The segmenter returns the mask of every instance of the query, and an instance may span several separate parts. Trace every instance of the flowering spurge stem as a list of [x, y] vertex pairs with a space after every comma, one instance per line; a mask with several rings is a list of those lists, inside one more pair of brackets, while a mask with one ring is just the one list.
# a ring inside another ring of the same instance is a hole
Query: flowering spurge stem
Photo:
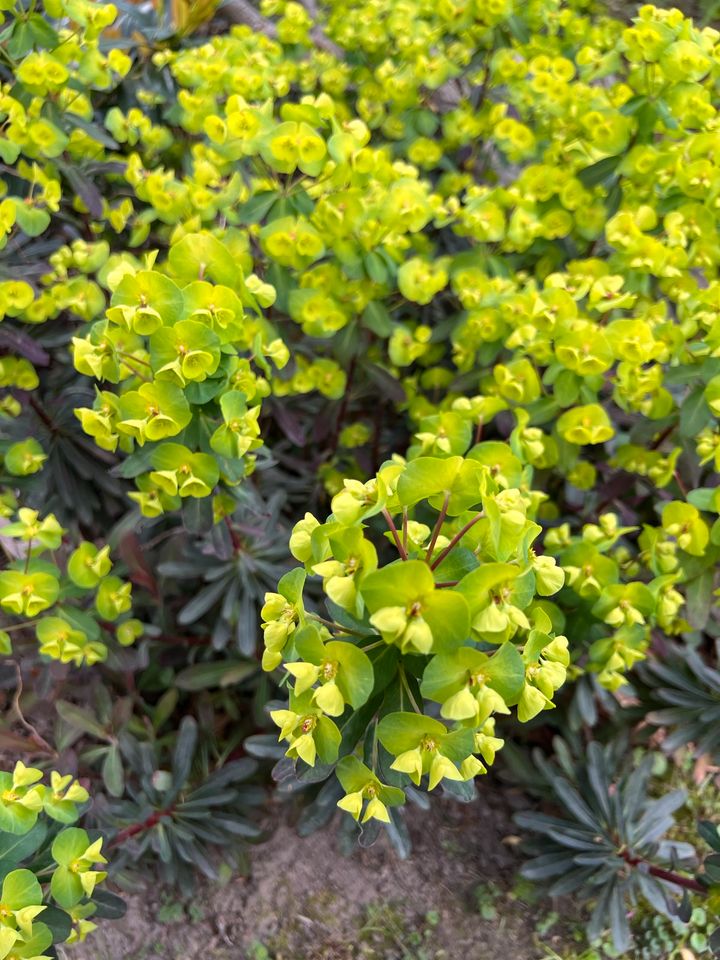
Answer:
[[707, 888], [694, 878], [683, 876], [672, 871], [657, 866], [652, 864], [640, 857], [633, 856], [630, 852], [625, 850], [619, 853], [629, 866], [635, 867], [646, 865], [649, 874], [659, 879], [688, 890], [705, 895], [707, 894]]
[[440, 553], [431, 564], [431, 569], [434, 570], [438, 567], [465, 535], [484, 515], [480, 512], [463, 526], [460, 531], [453, 536], [449, 543]]
[[382, 514], [387, 523], [398, 551], [403, 560], [408, 560], [408, 553], [400, 539], [400, 537], [396, 526], [387, 508], [383, 508]]
[[316, 614], [307, 614], [308, 618], [323, 624], [337, 633], [356, 636], [363, 638], [367, 636], [367, 634], [342, 625], [334, 621], [328, 620]]
[[408, 682], [404, 667], [401, 663], [398, 669], [398, 673], [402, 686], [407, 694], [407, 695], [414, 710], [418, 715], [422, 713], [413, 695]]
[[120, 846], [130, 838], [153, 828], [163, 819], [173, 815], [175, 807], [173, 805], [163, 810], [156, 811], [143, 821], [138, 822], [122, 829], [108, 845], [109, 848]]
[[450, 500], [450, 492], [445, 494], [444, 500], [433, 530], [431, 540], [425, 558], [427, 563], [431, 562], [436, 543], [444, 522], [447, 516], [447, 512]]

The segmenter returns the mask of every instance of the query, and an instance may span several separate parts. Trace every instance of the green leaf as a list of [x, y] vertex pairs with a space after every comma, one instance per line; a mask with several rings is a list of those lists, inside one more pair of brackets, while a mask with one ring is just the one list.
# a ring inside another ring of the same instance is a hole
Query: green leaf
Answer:
[[474, 734], [472, 729], [468, 728], [463, 728], [446, 733], [442, 741], [442, 753], [456, 763], [460, 763], [464, 760], [473, 752], [474, 744]]
[[370, 612], [374, 613], [384, 607], [401, 606], [412, 602], [418, 598], [431, 593], [434, 589], [434, 577], [428, 565], [420, 560], [401, 561], [401, 559], [367, 575], [362, 582], [360, 590]]
[[334, 763], [337, 759], [340, 745], [342, 737], [340, 731], [336, 725], [329, 717], [321, 716], [318, 720], [314, 733], [314, 738], [318, 756], [323, 763]]
[[56, 800], [46, 795], [44, 803], [44, 809], [46, 814], [53, 819], [64, 824], [70, 824], [74, 823], [78, 820], [79, 816], [78, 808], [73, 802], [65, 800]]
[[352, 707], [356, 709], [365, 703], [373, 692], [374, 682], [374, 676], [373, 667], [368, 655], [353, 644], [341, 641], [330, 641], [325, 646], [328, 656], [332, 659], [338, 661], [342, 668], [339, 672], [336, 679], [337, 685], [345, 700], [350, 703]]
[[16, 19], [12, 35], [7, 45], [7, 50], [11, 57], [15, 59], [20, 59], [26, 55], [32, 48], [34, 40], [32, 28], [28, 21], [23, 19]]
[[613, 176], [622, 158], [622, 154], [605, 158], [578, 172], [577, 177], [586, 188], [588, 188], [602, 184], [608, 181]]
[[8, 874], [3, 881], [0, 899], [5, 906], [13, 910], [18, 910], [30, 905], [38, 905], [42, 903], [42, 889], [34, 873], [27, 869], [17, 869]]
[[182, 670], [175, 678], [175, 684], [179, 689], [187, 691], [197, 691], [219, 687], [224, 688], [241, 682], [258, 671], [258, 665], [254, 662], [230, 660], [221, 660], [211, 662], [194, 664]]
[[62, 866], [68, 866], [76, 859], [82, 856], [90, 844], [87, 832], [80, 828], [69, 828], [64, 830], [55, 838], [51, 850], [52, 858]]
[[2, 926], [0, 929], [0, 957], [5, 959], [16, 942], [18, 937], [18, 933], [10, 927]]
[[434, 570], [434, 576], [437, 583], [459, 581], [470, 572], [478, 568], [479, 562], [473, 551], [465, 547], [456, 546]]
[[520, 571], [518, 567], [507, 563], [485, 563], [462, 578], [455, 589], [466, 597], [472, 615], [487, 603], [491, 591], [499, 585], [513, 580], [518, 577]]
[[410, 507], [439, 493], [443, 494], [451, 492], [463, 462], [463, 458], [459, 456], [444, 458], [420, 457], [410, 462], [401, 475], [397, 487], [397, 491], [400, 502], [404, 506]]
[[718, 495], [718, 488], [704, 487], [706, 488], [699, 488], [689, 491], [687, 498], [688, 502], [700, 510], [711, 512], [718, 512], [718, 507], [720, 507], [720, 498]]
[[350, 793], [359, 791], [368, 783], [372, 775], [370, 770], [355, 755], [349, 755], [339, 760], [336, 769], [336, 775], [346, 793]]
[[528, 43], [531, 37], [528, 25], [522, 17], [514, 15], [506, 18], [506, 25], [513, 38], [522, 44]]
[[57, 904], [65, 909], [71, 909], [83, 899], [84, 893], [81, 881], [77, 873], [73, 873], [67, 866], [60, 865], [53, 874], [50, 887], [51, 894]]
[[444, 724], [430, 717], [414, 713], [404, 712], [396, 712], [387, 715], [380, 720], [377, 731], [379, 740], [388, 751], [395, 756], [406, 751], [417, 748], [424, 736], [430, 736], [434, 738], [446, 737], [447, 729]]
[[62, 719], [72, 727], [79, 729], [92, 736], [107, 741], [111, 740], [110, 734], [94, 719], [90, 713], [83, 708], [64, 700], [58, 700], [55, 705], [57, 712]]
[[15, 163], [20, 153], [20, 145], [9, 140], [0, 138], [0, 157], [4, 163], [10, 165]]
[[389, 337], [393, 329], [393, 323], [386, 307], [382, 304], [375, 301], [371, 301], [364, 310], [362, 317], [362, 324], [378, 336], [383, 338]]
[[69, 183], [72, 189], [83, 202], [93, 218], [99, 220], [103, 215], [103, 209], [102, 196], [99, 190], [92, 180], [87, 175], [72, 164], [66, 164], [56, 160], [56, 164]]
[[690, 392], [683, 402], [680, 409], [679, 432], [683, 438], [694, 439], [711, 420], [711, 413], [704, 396], [704, 389], [701, 385]]
[[92, 901], [96, 908], [95, 917], [103, 919], [115, 920], [124, 917], [127, 911], [127, 905], [121, 897], [105, 889], [96, 887], [93, 893]]
[[181, 722], [173, 752], [172, 768], [173, 782], [170, 792], [170, 796], [164, 798], [165, 807], [182, 788], [189, 777], [198, 740], [198, 725], [194, 718], [186, 715]]
[[[64, 116], [68, 127], [77, 127], [98, 143], [111, 150], [119, 150], [119, 144], [98, 124], [85, 119], [74, 113], [69, 113]], [[124, 164], [120, 166], [120, 173], [124, 168]]]
[[22, 945], [18, 945], [21, 957], [26, 957], [32, 960], [46, 953], [48, 949], [52, 944], [53, 940], [50, 928], [43, 923], [34, 923], [32, 926], [32, 935], [29, 939], [24, 941]]
[[713, 854], [705, 859], [703, 863], [704, 873], [713, 884], [720, 884], [720, 854]]
[[187, 235], [169, 248], [168, 261], [174, 275], [185, 282], [208, 279], [237, 291], [244, 288], [242, 270], [226, 247], [215, 237], [208, 233], [196, 233]]
[[631, 98], [620, 108], [620, 112], [624, 115], [628, 116], [632, 115], [642, 108], [647, 102], [647, 97], [644, 95], [636, 95]]
[[483, 672], [488, 678], [487, 682], [490, 687], [498, 692], [509, 706], [517, 703], [525, 683], [525, 666], [522, 656], [513, 643], [506, 642], [492, 655], [488, 663], [483, 666]]
[[711, 848], [720, 853], [720, 824], [710, 821], [704, 820], [699, 822], [698, 827], [698, 832], [701, 837]]
[[430, 627], [433, 637], [433, 648], [439, 652], [449, 651], [461, 644], [467, 639], [470, 632], [470, 613], [468, 605], [464, 596], [456, 591], [448, 589], [441, 589], [426, 597], [423, 602], [422, 616]]
[[282, 594], [290, 603], [295, 604], [299, 602], [302, 597], [303, 590], [306, 578], [306, 571], [301, 567], [297, 567], [281, 577], [278, 583], [278, 592]]
[[239, 206], [236, 211], [240, 223], [245, 224], [253, 224], [260, 223], [265, 217], [269, 215], [279, 196], [275, 190], [257, 193], [244, 203]]
[[123, 793], [125, 784], [122, 757], [119, 749], [116, 744], [112, 744], [107, 751], [102, 767], [102, 774], [103, 782], [109, 794], [114, 797], [121, 797]]
[[39, 47], [44, 47], [48, 49], [52, 49], [59, 45], [60, 39], [58, 34], [48, 22], [45, 18], [38, 14], [31, 14], [27, 20], [35, 45]]
[[686, 586], [687, 608], [687, 618], [689, 622], [695, 629], [703, 630], [708, 621], [713, 600], [714, 569], [710, 568], [706, 570], [700, 575], [690, 580]]
[[678, 129], [679, 125], [677, 121], [670, 111], [667, 103], [662, 99], [655, 100], [655, 107], [659, 116], [665, 125], [670, 129]]
[[467, 682], [468, 674], [479, 668], [485, 661], [484, 655], [472, 648], [466, 647], [449, 654], [440, 654], [433, 657], [425, 668], [420, 689], [423, 697], [441, 703], [458, 690]]
[[491, 656], [469, 647], [464, 647], [450, 654], [443, 654], [433, 657], [424, 672], [421, 687], [422, 696], [441, 703], [465, 686], [472, 676], [481, 676], [490, 688], [499, 693], [508, 705], [516, 703], [521, 695], [525, 682], [525, 667], [522, 656], [512, 642], [506, 642]]
[[53, 943], [62, 943], [66, 941], [72, 931], [72, 920], [69, 914], [64, 910], [50, 906], [44, 909], [42, 913], [42, 922], [48, 927], [52, 934]]
[[51, 218], [48, 212], [25, 204], [21, 201], [16, 201], [16, 220], [17, 224], [28, 237], [36, 237], [42, 234], [46, 230], [50, 223]]
[[458, 516], [480, 503], [487, 490], [489, 472], [487, 468], [476, 461], [458, 456], [443, 458], [419, 457], [408, 464], [401, 475], [397, 487], [398, 498], [403, 506], [413, 506], [423, 500], [428, 500], [435, 509], [440, 510], [448, 493], [450, 495], [447, 511], [449, 516]]
[[400, 654], [398, 648], [392, 645], [385, 645], [378, 649], [371, 651], [370, 656], [374, 673], [374, 689], [376, 694], [382, 693], [397, 674], [397, 665]]
[[379, 255], [374, 252], [370, 252], [364, 257], [365, 268], [370, 279], [379, 284], [384, 284], [388, 279], [388, 273], [387, 268]]
[[21, 836], [11, 835], [0, 831], [0, 860], [19, 863], [28, 859], [41, 847], [47, 835], [48, 828], [46, 823], [40, 819], [30, 831]]

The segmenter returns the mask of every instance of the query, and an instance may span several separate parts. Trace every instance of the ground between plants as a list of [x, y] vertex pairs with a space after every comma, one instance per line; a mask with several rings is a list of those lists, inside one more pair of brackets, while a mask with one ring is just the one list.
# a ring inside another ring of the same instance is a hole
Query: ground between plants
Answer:
[[[511, 791], [488, 787], [473, 805], [442, 802], [412, 818], [413, 854], [403, 862], [384, 841], [346, 858], [340, 855], [332, 829], [301, 839], [281, 812], [276, 816], [277, 828], [268, 843], [254, 852], [250, 877], [233, 879], [225, 886], [205, 886], [191, 902], [157, 901], [142, 894], [130, 897], [128, 917], [118, 922], [102, 924], [90, 940], [72, 952], [73, 960], [262, 960], [474, 960], [538, 960], [545, 955], [536, 938], [534, 908], [514, 897], [511, 890], [520, 863], [513, 846], [512, 807], [520, 798]], [[489, 883], [497, 885], [497, 917], [484, 920], [478, 903]]]

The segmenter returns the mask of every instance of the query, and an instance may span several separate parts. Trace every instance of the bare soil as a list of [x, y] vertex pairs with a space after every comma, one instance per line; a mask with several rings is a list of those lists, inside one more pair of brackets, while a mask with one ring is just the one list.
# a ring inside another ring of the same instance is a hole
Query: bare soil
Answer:
[[301, 840], [288, 824], [280, 823], [268, 842], [254, 849], [250, 876], [200, 890], [192, 902], [181, 903], [148, 890], [129, 898], [129, 912], [121, 922], [104, 922], [86, 943], [68, 955], [77, 960], [417, 960], [539, 960], [547, 954], [537, 944], [535, 926], [537, 909], [513, 893], [519, 863], [511, 819], [512, 791], [482, 791], [481, 798], [468, 806], [440, 800], [429, 812], [412, 811], [413, 854], [402, 861], [384, 840], [347, 858], [340, 854], [332, 827]]

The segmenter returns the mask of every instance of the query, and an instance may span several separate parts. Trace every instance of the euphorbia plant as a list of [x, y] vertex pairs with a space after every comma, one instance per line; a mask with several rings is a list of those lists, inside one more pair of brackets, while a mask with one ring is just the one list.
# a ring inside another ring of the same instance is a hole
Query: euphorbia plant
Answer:
[[[552, 606], [541, 598], [556, 593], [565, 579], [552, 558], [538, 556], [532, 548], [542, 528], [533, 520], [540, 498], [527, 487], [522, 491], [496, 479], [482, 460], [482, 444], [467, 457], [431, 458], [389, 462], [366, 484], [349, 482], [333, 499], [333, 512], [323, 524], [309, 514], [295, 527], [290, 550], [305, 566], [285, 576], [263, 609], [266, 650], [263, 661], [266, 670], [283, 664], [291, 691], [288, 709], [271, 713], [292, 756], [313, 767], [317, 760], [329, 766], [343, 756], [338, 775], [343, 784], [352, 782], [348, 795], [381, 799], [379, 791], [425, 782], [430, 790], [441, 782], [468, 781], [485, 768], [502, 742], [494, 737], [495, 715], [517, 710], [524, 721], [553, 706], [553, 693], [564, 681], [569, 658], [566, 638], [555, 631]], [[329, 619], [306, 608], [301, 597], [305, 573], [322, 577]], [[371, 537], [381, 519], [395, 556], [380, 563]], [[366, 816], [388, 820], [387, 803], [368, 805]], [[339, 804], [359, 817], [361, 803], [342, 799]], [[361, 771], [368, 781], [358, 787]], [[389, 794], [396, 805], [401, 794]]]
[[[87, 0], [53, 0], [40, 7], [7, 1], [0, 45], [0, 155], [8, 170], [0, 204], [0, 351], [3, 560], [0, 605], [12, 618], [1, 641], [49, 688], [60, 682], [85, 695], [64, 670], [92, 663], [110, 716], [100, 748], [81, 751], [117, 797], [124, 791], [118, 729], [148, 738], [183, 713], [213, 713], [201, 727], [220, 766], [247, 732], [243, 681], [254, 672], [258, 597], [280, 577], [285, 524], [296, 522], [290, 550], [300, 564], [265, 601], [265, 663], [290, 695], [273, 713], [300, 781], [331, 779], [322, 793], [361, 820], [396, 823], [399, 800], [422, 784], [469, 796], [471, 779], [500, 747], [495, 720], [548, 718], [564, 680], [578, 680], [573, 723], [588, 722], [623, 684], [638, 659], [661, 656], [667, 634], [709, 653], [717, 629], [713, 574], [720, 554], [720, 506], [713, 469], [720, 463], [716, 112], [718, 36], [674, 11], [645, 6], [626, 24], [576, 0], [483, 3], [339, 0], [313, 18], [295, 2], [263, 1], [258, 28], [239, 27], [196, 43], [123, 46], [130, 12]], [[168, 850], [156, 822], [142, 850]], [[130, 685], [133, 703], [115, 711], [114, 694]]]
[[102, 852], [103, 838], [96, 835], [93, 840], [84, 829], [73, 826], [87, 806], [89, 792], [70, 776], [62, 776], [53, 770], [47, 784], [41, 771], [18, 762], [13, 771], [0, 773], [0, 847], [2, 862], [0, 873], [0, 955], [9, 960], [44, 960], [58, 956], [54, 945], [82, 940], [96, 927], [91, 917], [121, 916], [125, 907], [120, 899], [97, 888], [107, 876], [101, 867], [108, 862]]
[[[402, 787], [467, 782], [487, 768], [504, 742], [495, 736], [496, 717], [513, 713], [524, 723], [554, 706], [553, 696], [565, 681], [572, 658], [590, 654], [585, 666], [612, 689], [622, 683], [622, 675], [645, 650], [653, 623], [672, 630], [682, 599], [672, 586], [676, 579], [650, 566], [648, 583], [635, 578], [641, 565], [616, 547], [629, 531], [610, 513], [575, 537], [559, 526], [545, 535], [544, 550], [537, 515], [545, 497], [532, 487], [533, 467], [524, 460], [521, 446], [480, 441], [464, 455], [390, 460], [370, 482], [348, 481], [332, 500], [332, 513], [323, 524], [309, 513], [294, 527], [290, 551], [305, 566], [286, 575], [264, 605], [265, 670], [283, 667], [291, 691], [288, 707], [271, 712], [290, 757], [312, 767], [319, 761], [329, 771], [340, 757], [366, 764], [369, 784]], [[302, 598], [306, 575], [321, 577], [327, 616]], [[571, 625], [584, 631], [574, 650], [561, 630], [572, 611]], [[383, 524], [386, 544], [380, 551], [373, 542]], [[338, 804], [359, 815], [358, 799]], [[387, 823], [387, 809], [376, 804], [372, 808]]]

